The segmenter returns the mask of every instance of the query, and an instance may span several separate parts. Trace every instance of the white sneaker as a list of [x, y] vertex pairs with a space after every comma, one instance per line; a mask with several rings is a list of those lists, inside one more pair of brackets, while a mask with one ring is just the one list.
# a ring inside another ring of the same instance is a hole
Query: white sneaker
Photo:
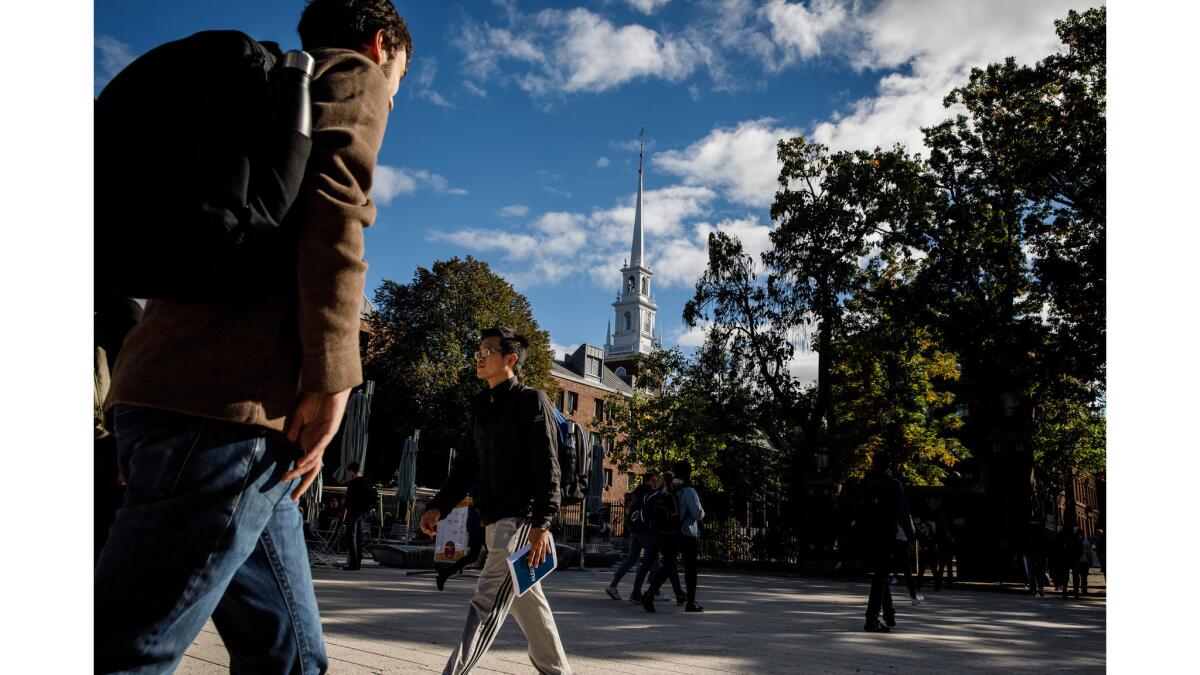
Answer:
[[615, 600], [621, 600], [621, 597], [619, 593], [618, 589], [611, 586], [606, 586], [605, 591], [609, 597]]
[[925, 597], [923, 593], [917, 593], [915, 597], [912, 600], [912, 605], [915, 606], [920, 604], [925, 601]]

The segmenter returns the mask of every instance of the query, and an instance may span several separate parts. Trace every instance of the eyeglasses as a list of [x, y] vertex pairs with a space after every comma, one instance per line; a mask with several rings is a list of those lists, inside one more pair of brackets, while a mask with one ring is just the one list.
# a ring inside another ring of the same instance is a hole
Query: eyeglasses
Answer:
[[488, 358], [491, 354], [501, 354], [501, 352], [489, 349], [485, 349], [478, 351], [474, 352], [473, 355], [476, 360], [480, 360]]

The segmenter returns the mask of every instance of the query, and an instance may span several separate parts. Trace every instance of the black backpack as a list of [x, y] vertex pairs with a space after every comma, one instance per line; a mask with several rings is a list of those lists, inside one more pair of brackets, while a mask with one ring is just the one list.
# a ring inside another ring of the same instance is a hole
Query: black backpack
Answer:
[[674, 533], [680, 531], [682, 524], [675, 494], [661, 489], [646, 496], [645, 500], [644, 511], [652, 530], [659, 532]]
[[100, 294], [142, 298], [214, 299], [266, 284], [290, 282], [294, 268], [294, 235], [282, 224], [299, 191], [312, 144], [308, 134], [312, 111], [307, 96], [307, 78], [311, 75], [312, 59], [302, 52], [289, 53], [288, 62], [309, 72], [285, 65], [278, 44], [257, 41], [238, 31], [207, 31], [156, 47], [130, 64], [105, 87], [95, 102], [95, 279]]

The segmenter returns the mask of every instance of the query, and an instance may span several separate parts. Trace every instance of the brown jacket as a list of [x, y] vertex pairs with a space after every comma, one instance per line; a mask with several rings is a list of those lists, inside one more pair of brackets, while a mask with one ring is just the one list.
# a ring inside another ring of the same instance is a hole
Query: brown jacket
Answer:
[[373, 224], [377, 210], [369, 197], [375, 163], [387, 124], [390, 90], [380, 66], [356, 52], [339, 49], [313, 50], [316, 66], [311, 89], [313, 104], [313, 147], [306, 182], [289, 217], [289, 227], [298, 227], [297, 270], [294, 289], [284, 291], [249, 288], [237, 300], [222, 302], [148, 301], [143, 319], [127, 337], [116, 364], [106, 409], [119, 404], [140, 405], [282, 430], [300, 392], [337, 392], [362, 383], [358, 327], [366, 269], [362, 229]]

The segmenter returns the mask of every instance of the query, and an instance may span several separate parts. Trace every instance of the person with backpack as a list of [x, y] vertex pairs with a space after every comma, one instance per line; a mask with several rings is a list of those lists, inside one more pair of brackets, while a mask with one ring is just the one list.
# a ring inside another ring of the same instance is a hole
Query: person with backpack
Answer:
[[648, 495], [646, 499], [646, 507], [651, 527], [655, 534], [657, 546], [662, 555], [662, 562], [651, 577], [650, 587], [642, 594], [641, 605], [646, 612], [655, 612], [654, 600], [660, 588], [667, 579], [674, 579], [677, 605], [684, 605], [687, 601], [687, 597], [677, 585], [677, 560], [680, 543], [682, 522], [680, 518], [678, 501], [674, 492], [675, 478], [673, 472], [665, 472], [663, 479], [663, 486], [658, 490]]
[[[223, 636], [233, 672], [323, 673], [328, 666], [297, 501], [321, 471], [324, 450], [337, 432], [352, 388], [362, 383], [359, 332], [365, 272], [362, 230], [376, 219], [370, 184], [394, 98], [413, 51], [407, 27], [390, 0], [309, 0], [297, 28], [306, 57], [294, 55], [292, 84], [312, 73], [307, 103], [291, 108], [297, 130], [311, 133], [311, 147], [300, 164], [303, 182], [287, 201], [285, 236], [275, 240], [276, 259], [238, 248], [237, 241], [254, 239], [244, 227], [263, 204], [257, 191], [249, 202], [227, 201], [227, 190], [276, 180], [275, 166], [240, 162], [193, 165], [187, 157], [171, 157], [97, 188], [96, 239], [129, 221], [150, 221], [164, 237], [183, 236], [192, 219], [206, 220], [260, 275], [226, 288], [191, 288], [200, 296], [166, 293], [149, 297], [142, 320], [125, 338], [104, 407], [112, 419], [127, 494], [94, 571], [94, 660], [96, 672], [171, 672], [210, 616]], [[238, 33], [200, 34], [134, 61], [107, 86], [96, 102], [97, 185], [120, 159], [119, 116], [107, 113], [124, 93], [152, 103], [156, 93], [191, 88], [192, 105], [161, 110], [173, 135], [141, 139], [141, 144], [207, 150], [248, 139], [275, 140], [254, 134], [256, 119], [270, 117], [270, 99], [224, 100], [248, 116], [244, 129], [204, 127], [207, 108], [193, 108], [228, 96], [233, 80], [192, 80], [185, 73], [225, 72], [208, 55], [227, 44], [242, 65], [242, 74], [268, 77], [260, 66], [276, 53]], [[181, 189], [214, 189], [212, 200], [163, 204], [138, 176], [168, 175]], [[189, 269], [222, 271], [197, 247]], [[97, 271], [98, 286], [112, 281]]]
[[362, 531], [364, 516], [377, 504], [378, 496], [376, 488], [362, 475], [359, 462], [350, 462], [345, 469], [352, 479], [347, 483], [346, 503], [347, 513], [343, 541], [348, 553], [347, 565], [342, 569], [353, 571], [361, 569], [362, 549]]
[[[645, 498], [647, 494], [658, 489], [658, 476], [653, 472], [647, 472], [642, 475], [642, 481], [633, 491], [626, 506], [626, 531], [628, 535], [629, 545], [627, 555], [617, 569], [605, 591], [613, 600], [621, 600], [618, 585], [622, 577], [639, 562], [644, 551], [647, 557], [657, 557], [657, 550], [654, 544], [654, 535], [650, 530], [645, 511]], [[645, 566], [639, 566], [631, 598], [635, 596], [639, 597], [645, 574]]]
[[704, 608], [696, 602], [697, 568], [700, 532], [699, 525], [706, 515], [700, 501], [698, 493], [691, 482], [691, 464], [686, 461], [679, 461], [674, 468], [681, 484], [676, 491], [681, 524], [678, 550], [684, 566], [687, 601], [685, 612], [702, 612]]
[[476, 376], [489, 385], [472, 400], [467, 434], [445, 484], [420, 518], [420, 530], [434, 537], [438, 522], [474, 488], [476, 505], [486, 529], [487, 560], [477, 582], [464, 629], [442, 672], [447, 675], [460, 675], [471, 671], [491, 646], [510, 610], [528, 641], [530, 660], [539, 673], [571, 673], [550, 607], [540, 583], [516, 598], [506, 558], [528, 543], [530, 567], [540, 565], [551, 551], [549, 528], [561, 505], [564, 475], [571, 479], [575, 467], [560, 467], [560, 430], [552, 404], [544, 392], [522, 385], [519, 380], [529, 340], [504, 327], [483, 329], [475, 358]]
[[[908, 541], [914, 536], [914, 528], [901, 482], [890, 475], [891, 456], [885, 451], [876, 451], [872, 459], [872, 467], [863, 484], [860, 514], [860, 530], [866, 550], [868, 563], [872, 578], [864, 628], [867, 632], [887, 632], [897, 623], [888, 581], [896, 545], [898, 527]], [[879, 623], [881, 609], [885, 623]]]

